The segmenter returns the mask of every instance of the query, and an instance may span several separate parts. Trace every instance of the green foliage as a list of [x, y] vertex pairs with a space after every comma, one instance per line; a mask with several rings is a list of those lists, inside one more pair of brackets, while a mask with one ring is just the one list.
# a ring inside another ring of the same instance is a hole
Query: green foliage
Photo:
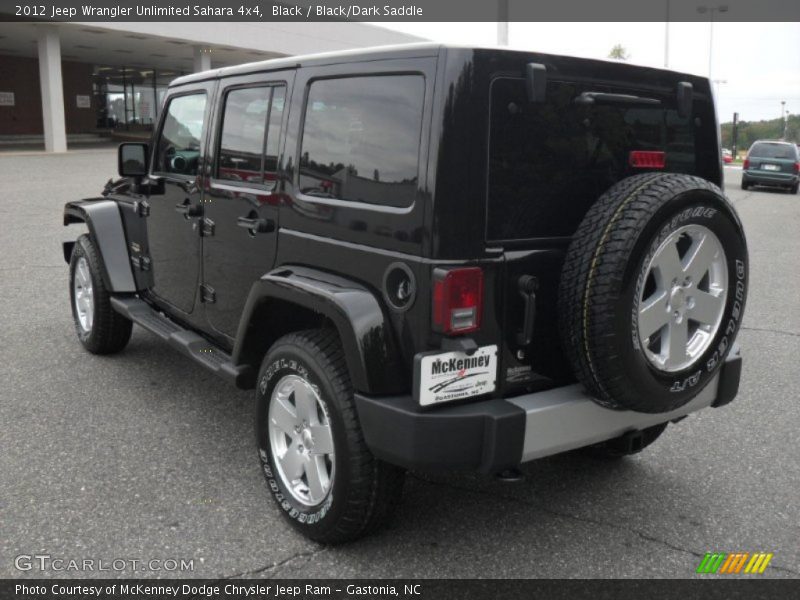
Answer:
[[630, 57], [630, 55], [624, 47], [620, 44], [615, 44], [612, 48], [607, 57], [611, 59], [624, 60], [628, 60]]
[[[783, 120], [777, 118], [772, 120], [752, 121], [738, 121], [737, 150], [746, 151], [754, 141], [761, 139], [768, 139], [777, 140], [783, 138]], [[800, 115], [789, 115], [787, 119], [786, 136], [785, 140], [796, 143], [800, 142]], [[722, 147], [732, 148], [732, 122], [721, 123], [721, 135]]]

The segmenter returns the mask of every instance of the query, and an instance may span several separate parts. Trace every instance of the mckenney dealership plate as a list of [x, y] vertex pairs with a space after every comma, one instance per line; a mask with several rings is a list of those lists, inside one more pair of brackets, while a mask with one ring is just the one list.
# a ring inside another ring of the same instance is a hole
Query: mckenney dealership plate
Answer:
[[420, 405], [424, 406], [471, 397], [492, 392], [496, 386], [497, 356], [497, 345], [480, 347], [474, 354], [468, 355], [462, 352], [448, 352], [422, 355], [417, 362], [415, 377], [415, 387]]

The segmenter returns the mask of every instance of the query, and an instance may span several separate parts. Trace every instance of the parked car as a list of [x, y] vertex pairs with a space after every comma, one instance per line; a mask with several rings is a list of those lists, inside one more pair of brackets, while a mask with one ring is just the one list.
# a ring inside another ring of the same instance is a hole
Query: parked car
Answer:
[[796, 194], [800, 185], [800, 152], [795, 144], [782, 141], [761, 140], [753, 143], [743, 164], [743, 171], [741, 183], [742, 189], [746, 190], [752, 185], [787, 188], [791, 193]]
[[723, 148], [722, 151], [722, 158], [724, 163], [727, 164], [731, 164], [733, 161], [733, 156], [731, 150], [727, 149], [728, 148]]
[[184, 76], [172, 82], [151, 144], [123, 144], [119, 151], [120, 179], [110, 182], [100, 197], [67, 202], [64, 223], [86, 222], [89, 233], [64, 244], [75, 328], [81, 344], [92, 354], [121, 352], [137, 323], [209, 371], [254, 394], [256, 445], [267, 487], [287, 521], [311, 539], [332, 544], [354, 539], [385, 523], [399, 503], [405, 469], [464, 469], [509, 477], [522, 462], [577, 448], [609, 458], [637, 453], [689, 413], [729, 403], [737, 393], [742, 362], [736, 342], [748, 285], [748, 254], [740, 220], [724, 193], [716, 117], [708, 78], [637, 66], [536, 53], [422, 45], [265, 61]]

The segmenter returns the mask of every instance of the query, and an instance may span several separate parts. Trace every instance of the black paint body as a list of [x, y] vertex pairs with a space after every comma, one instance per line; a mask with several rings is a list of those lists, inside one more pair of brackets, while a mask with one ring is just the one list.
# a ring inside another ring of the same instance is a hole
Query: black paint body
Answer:
[[[561, 352], [557, 328], [557, 290], [563, 256], [571, 236], [591, 201], [561, 197], [562, 206], [538, 198], [536, 189], [520, 189], [532, 210], [549, 216], [536, 230], [556, 232], [525, 239], [493, 240], [488, 237], [491, 88], [497, 79], [523, 80], [528, 62], [545, 65], [549, 82], [564, 81], [591, 89], [609, 87], [670, 100], [681, 80], [693, 85], [694, 173], [722, 185], [715, 116], [708, 79], [616, 63], [504, 50], [461, 49], [424, 45], [306, 58], [288, 58], [187, 76], [175, 81], [169, 94], [186, 94], [201, 88], [207, 95], [206, 131], [200, 145], [199, 172], [196, 177], [151, 175], [139, 182], [119, 182], [104, 194], [119, 203], [138, 294], [171, 318], [207, 338], [239, 364], [251, 364], [256, 369], [270, 343], [287, 331], [316, 327], [325, 319], [339, 329], [356, 391], [374, 396], [411, 394], [414, 355], [441, 348], [443, 339], [431, 327], [431, 280], [435, 267], [480, 266], [484, 274], [484, 298], [481, 330], [468, 335], [480, 346], [496, 344], [500, 347], [497, 398], [563, 385], [574, 379]], [[307, 195], [300, 191], [301, 138], [310, 82], [327, 77], [418, 74], [425, 80], [416, 193], [410, 206], [373, 205]], [[281, 84], [287, 89], [275, 179], [261, 184], [223, 183], [214, 177], [222, 100], [227, 90], [240, 86]], [[407, 265], [417, 282], [413, 305], [398, 310], [385, 301], [383, 286], [388, 267], [399, 262]], [[531, 344], [518, 345], [526, 311], [517, 283], [524, 274], [537, 277], [536, 316]], [[268, 221], [271, 230], [256, 234], [236, 224], [241, 217]], [[181, 203], [200, 206], [197, 216], [185, 216], [175, 209]], [[570, 172], [574, 165], [556, 163], [553, 168]], [[535, 112], [538, 105], [507, 108]]]

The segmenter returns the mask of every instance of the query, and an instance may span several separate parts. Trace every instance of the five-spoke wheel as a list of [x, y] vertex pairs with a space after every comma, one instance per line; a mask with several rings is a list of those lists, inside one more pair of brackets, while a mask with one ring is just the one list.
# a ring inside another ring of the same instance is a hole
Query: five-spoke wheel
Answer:
[[717, 236], [708, 228], [697, 224], [681, 227], [668, 236], [655, 252], [647, 268], [647, 278], [638, 302], [638, 327], [640, 340], [650, 363], [660, 371], [673, 372], [685, 369], [705, 352], [719, 329], [725, 306], [728, 287], [727, 275], [728, 269], [724, 250]]
[[317, 392], [308, 381], [297, 375], [287, 375], [279, 380], [272, 392], [269, 410], [269, 438], [278, 473], [287, 489], [297, 501], [310, 506], [320, 504], [330, 490], [334, 475], [335, 461], [332, 431], [326, 409]]

